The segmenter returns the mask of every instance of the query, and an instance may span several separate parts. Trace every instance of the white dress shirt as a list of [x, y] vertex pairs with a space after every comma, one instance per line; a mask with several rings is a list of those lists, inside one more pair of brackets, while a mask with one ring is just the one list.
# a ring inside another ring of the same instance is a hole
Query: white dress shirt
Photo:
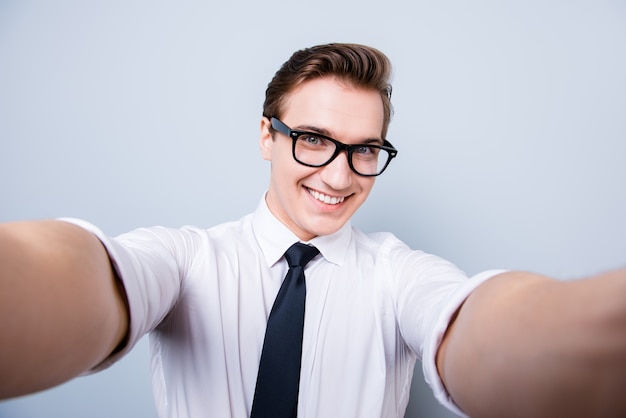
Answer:
[[[236, 222], [223, 224], [207, 230], [193, 227], [170, 229], [159, 227], [140, 229], [110, 239], [93, 226], [79, 220], [69, 220], [97, 234], [105, 246], [126, 290], [130, 309], [129, 341], [124, 350], [104, 362], [99, 368], [107, 367], [128, 351], [145, 333], [150, 333], [154, 396], [159, 417], [249, 417], [267, 320], [275, 297], [288, 268], [283, 254], [298, 238], [272, 215], [263, 199], [255, 212]], [[499, 272], [490, 271], [468, 280], [465, 274], [444, 259], [410, 249], [390, 233], [366, 235], [347, 224], [333, 235], [317, 237], [309, 241], [321, 251], [305, 268], [307, 290], [298, 412], [300, 418], [339, 417], [403, 417], [407, 405], [415, 360], [422, 356], [425, 376], [438, 400], [455, 412], [460, 413], [443, 388], [435, 366], [436, 350], [451, 317], [473, 288]]]

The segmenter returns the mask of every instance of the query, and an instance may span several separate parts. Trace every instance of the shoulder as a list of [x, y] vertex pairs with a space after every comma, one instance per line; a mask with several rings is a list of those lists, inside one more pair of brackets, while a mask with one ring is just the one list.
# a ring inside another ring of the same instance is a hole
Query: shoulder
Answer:
[[230, 242], [235, 243], [246, 239], [245, 235], [250, 232], [250, 216], [246, 216], [237, 221], [223, 223], [207, 228], [190, 225], [174, 228], [162, 226], [154, 226], [136, 229], [117, 236], [112, 240], [133, 252], [140, 251], [165, 251], [174, 253], [183, 252], [188, 255], [194, 253], [203, 248], [226, 246]]
[[374, 257], [378, 266], [383, 269], [392, 276], [401, 276], [407, 278], [410, 276], [417, 276], [426, 274], [435, 276], [452, 274], [456, 276], [461, 276], [465, 277], [465, 273], [461, 271], [452, 263], [445, 259], [418, 249], [414, 249], [393, 234], [388, 232], [367, 233], [354, 229], [353, 234], [358, 251], [362, 253], [369, 253]]
[[231, 237], [235, 239], [246, 231], [249, 227], [249, 215], [237, 221], [223, 223], [209, 228], [204, 228], [191, 225], [187, 225], [176, 228], [161, 226], [155, 226], [139, 228], [122, 234], [114, 238], [119, 242], [139, 244], [141, 243], [149, 245], [151, 243], [155, 245], [177, 246], [179, 245], [191, 247], [212, 242], [217, 242]]
[[366, 233], [353, 227], [352, 235], [358, 252], [367, 252], [374, 254], [378, 257], [384, 257], [395, 251], [413, 251], [402, 241], [393, 234], [389, 232], [384, 232]]

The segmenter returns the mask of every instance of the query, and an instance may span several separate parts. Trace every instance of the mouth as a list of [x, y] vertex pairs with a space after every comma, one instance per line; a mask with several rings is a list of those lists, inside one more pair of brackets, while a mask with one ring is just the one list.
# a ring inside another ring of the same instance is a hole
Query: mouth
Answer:
[[323, 203], [331, 205], [337, 205], [343, 202], [347, 198], [345, 197], [329, 196], [312, 189], [306, 188], [309, 194], [315, 199]]

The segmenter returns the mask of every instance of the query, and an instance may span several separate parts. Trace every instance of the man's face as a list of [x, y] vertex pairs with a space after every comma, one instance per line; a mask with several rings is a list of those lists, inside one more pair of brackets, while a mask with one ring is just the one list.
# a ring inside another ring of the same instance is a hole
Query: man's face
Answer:
[[[335, 232], [345, 224], [366, 199], [374, 184], [374, 177], [363, 177], [353, 172], [349, 167], [347, 154], [343, 152], [328, 165], [321, 167], [307, 167], [296, 162], [292, 156], [292, 139], [276, 131], [272, 139], [269, 120], [262, 118], [260, 144], [263, 158], [272, 162], [270, 184], [266, 199], [270, 211], [302, 240], [307, 241], [319, 235], [327, 235]], [[347, 144], [363, 143], [368, 140], [381, 138], [384, 111], [381, 97], [377, 91], [351, 88], [329, 77], [305, 82], [292, 91], [286, 98], [283, 113], [280, 118], [290, 129], [317, 132], [331, 137]]]

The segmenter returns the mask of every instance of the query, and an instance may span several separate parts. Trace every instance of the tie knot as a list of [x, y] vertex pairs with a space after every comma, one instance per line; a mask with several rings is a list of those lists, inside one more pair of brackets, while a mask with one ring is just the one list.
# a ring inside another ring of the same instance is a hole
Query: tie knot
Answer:
[[287, 261], [290, 268], [295, 267], [300, 267], [304, 268], [307, 263], [319, 253], [319, 251], [316, 247], [304, 244], [299, 242], [292, 245], [285, 253], [285, 257]]

